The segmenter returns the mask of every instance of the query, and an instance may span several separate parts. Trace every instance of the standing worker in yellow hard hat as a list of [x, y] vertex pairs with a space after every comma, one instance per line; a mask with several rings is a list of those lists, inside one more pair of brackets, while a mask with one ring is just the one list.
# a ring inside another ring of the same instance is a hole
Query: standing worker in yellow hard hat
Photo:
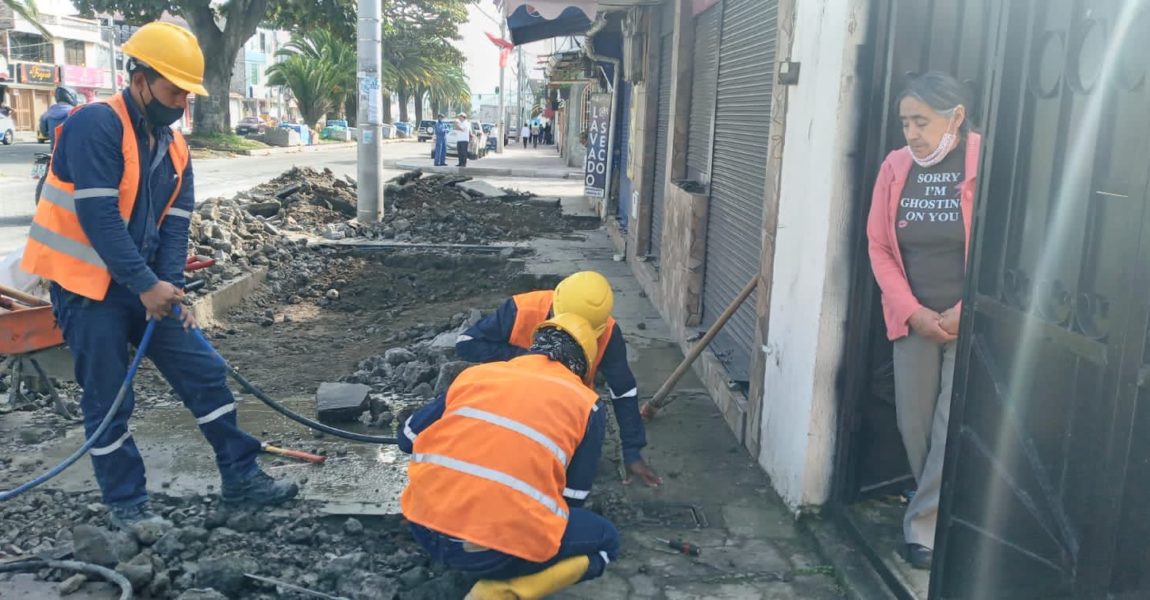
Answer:
[[[280, 503], [297, 495], [297, 486], [273, 480], [255, 462], [261, 443], [237, 427], [235, 399], [227, 386], [225, 361], [195, 340], [188, 330], [196, 326], [191, 311], [182, 311], [179, 320], [172, 318], [173, 306], [182, 301], [189, 226], [194, 206], [194, 181], [188, 148], [182, 135], [169, 127], [185, 114], [188, 94], [208, 95], [203, 85], [204, 59], [194, 35], [172, 23], [156, 22], [141, 27], [123, 46], [131, 83], [120, 94], [77, 108], [57, 130], [51, 164], [29, 234], [21, 267], [52, 282], [51, 295], [56, 317], [74, 359], [76, 379], [83, 389], [81, 403], [87, 435], [91, 435], [107, 414], [128, 369], [130, 345], [139, 344], [148, 319], [159, 319], [147, 354], [187, 406], [214, 451], [222, 479], [222, 495], [224, 502], [251, 505]], [[148, 509], [144, 466], [127, 424], [135, 402], [131, 392], [90, 452], [94, 470], [113, 525], [122, 528], [160, 519]]]
[[[641, 450], [646, 445], [645, 428], [639, 411], [637, 383], [627, 361], [627, 349], [621, 330], [611, 316], [613, 305], [613, 292], [607, 279], [598, 272], [582, 271], [565, 278], [552, 290], [544, 290], [517, 295], [507, 300], [493, 313], [460, 335], [456, 343], [456, 352], [460, 358], [474, 362], [503, 361], [524, 354], [531, 344], [531, 334], [538, 325], [553, 315], [570, 312], [581, 316], [589, 322], [599, 337], [598, 344], [600, 354], [585, 377], [587, 384], [593, 386], [596, 373], [601, 370], [610, 391], [620, 432], [624, 462], [629, 473], [640, 478], [643, 483], [653, 487], [662, 484], [656, 472], [642, 459]], [[570, 491], [585, 498], [589, 493], [589, 489]]]
[[600, 576], [619, 551], [618, 530], [602, 516], [581, 508], [584, 499], [570, 496], [570, 488], [588, 489], [595, 476], [606, 423], [596, 393], [581, 382], [596, 360], [598, 335], [584, 317], [564, 312], [532, 329], [530, 348], [522, 355], [506, 361], [475, 366], [463, 371], [444, 394], [415, 413], [399, 430], [399, 449], [412, 455], [408, 483], [401, 500], [404, 515], [410, 523], [414, 537], [436, 561], [482, 578], [467, 596], [468, 600], [539, 599], [578, 582]]

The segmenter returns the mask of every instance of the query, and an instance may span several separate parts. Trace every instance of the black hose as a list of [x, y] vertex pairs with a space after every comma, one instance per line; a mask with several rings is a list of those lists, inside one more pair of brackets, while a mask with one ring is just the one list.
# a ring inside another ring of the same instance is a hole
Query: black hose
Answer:
[[36, 571], [47, 568], [81, 572], [86, 574], [99, 576], [118, 586], [121, 592], [118, 600], [133, 600], [133, 589], [131, 583], [122, 575], [111, 569], [90, 563], [75, 561], [42, 560], [37, 559], [4, 564], [0, 564], [0, 573], [6, 573]]
[[314, 420], [310, 419], [292, 411], [267, 395], [261, 390], [249, 381], [233, 367], [228, 366], [231, 377], [245, 390], [282, 415], [307, 427], [338, 437], [358, 442], [380, 444], [397, 444], [397, 438], [392, 436], [376, 436], [361, 434], [332, 427]]

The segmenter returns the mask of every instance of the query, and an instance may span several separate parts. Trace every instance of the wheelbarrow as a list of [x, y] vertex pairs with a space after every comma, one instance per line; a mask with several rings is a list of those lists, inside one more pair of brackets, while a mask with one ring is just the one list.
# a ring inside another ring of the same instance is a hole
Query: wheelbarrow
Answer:
[[[35, 390], [48, 395], [58, 413], [69, 418], [78, 417], [56, 391], [46, 371], [37, 358], [40, 352], [64, 346], [62, 331], [57, 327], [51, 304], [47, 301], [27, 293], [0, 285], [0, 353], [4, 358], [0, 374], [10, 373], [11, 390], [10, 402], [16, 410], [33, 402], [24, 390]], [[215, 265], [214, 259], [193, 256], [186, 259], [185, 270], [190, 272]], [[203, 287], [204, 280], [190, 280], [185, 288], [188, 292]]]

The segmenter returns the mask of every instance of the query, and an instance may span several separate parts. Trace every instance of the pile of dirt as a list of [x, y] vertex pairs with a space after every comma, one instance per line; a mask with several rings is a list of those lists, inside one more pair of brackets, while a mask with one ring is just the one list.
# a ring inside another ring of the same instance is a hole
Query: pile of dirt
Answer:
[[388, 182], [385, 191], [385, 211], [381, 223], [366, 226], [356, 223], [356, 182], [349, 177], [338, 178], [329, 170], [293, 167], [276, 178], [236, 197], [254, 214], [283, 223], [284, 229], [320, 235], [333, 239], [355, 237], [402, 242], [478, 244], [522, 240], [546, 234], [564, 233], [570, 230], [558, 203], [536, 200], [529, 194], [506, 190], [503, 196], [489, 197], [480, 192], [466, 190], [457, 185], [471, 180], [467, 177], [447, 175], [425, 175], [419, 171], [407, 173]]
[[[11, 525], [0, 533], [0, 560], [44, 555], [67, 556], [115, 569], [130, 581], [140, 599], [270, 599], [300, 596], [244, 576], [248, 573], [326, 593], [359, 600], [433, 600], [462, 597], [473, 581], [458, 573], [445, 571], [431, 562], [412, 539], [401, 516], [347, 518], [322, 514], [318, 504], [299, 500], [281, 509], [253, 511], [235, 510], [222, 506], [215, 495], [183, 497], [152, 496], [152, 508], [173, 525], [139, 528], [129, 533], [108, 530], [105, 509], [97, 494], [34, 491], [0, 505], [0, 520]], [[36, 574], [37, 579], [61, 582], [62, 594], [84, 587], [86, 579], [71, 572], [44, 570]], [[16, 575], [0, 575], [1, 582]]]

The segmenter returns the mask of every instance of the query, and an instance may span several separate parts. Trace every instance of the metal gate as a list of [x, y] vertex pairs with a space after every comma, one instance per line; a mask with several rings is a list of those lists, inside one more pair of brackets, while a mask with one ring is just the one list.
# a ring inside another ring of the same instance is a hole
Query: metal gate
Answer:
[[980, 178], [972, 268], [967, 290], [931, 594], [935, 598], [1150, 598], [1150, 412], [1150, 210], [1150, 95], [1146, 56], [1150, 55], [1150, 3], [1146, 0], [1034, 0], [1012, 2], [985, 0], [982, 4], [997, 13], [985, 143]]
[[709, 8], [696, 18], [695, 28], [692, 87], [686, 162], [687, 179], [706, 183], [710, 178], [710, 169], [716, 96], [722, 4], [720, 3]]
[[651, 204], [652, 212], [650, 242], [648, 254], [657, 259], [660, 254], [664, 215], [665, 210], [664, 206], [665, 188], [668, 165], [666, 154], [670, 125], [670, 110], [673, 75], [672, 70], [673, 34], [667, 33], [662, 36], [660, 46], [659, 70], [655, 141], [654, 146], [654, 180], [651, 192]]
[[[704, 287], [704, 326], [711, 325], [761, 267], [762, 222], [771, 103], [775, 68], [777, 5], [776, 0], [725, 0], [722, 12], [711, 185]], [[712, 349], [725, 364], [732, 381], [747, 382], [755, 328], [754, 302], [745, 302], [711, 344]]]

